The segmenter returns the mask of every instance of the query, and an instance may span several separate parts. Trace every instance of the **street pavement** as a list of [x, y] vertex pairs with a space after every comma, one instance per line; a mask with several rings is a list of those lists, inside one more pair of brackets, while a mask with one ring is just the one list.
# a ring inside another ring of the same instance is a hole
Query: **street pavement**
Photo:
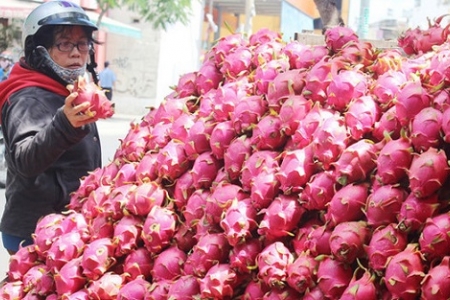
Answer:
[[[105, 120], [99, 120], [97, 123], [100, 135], [102, 149], [103, 165], [107, 165], [112, 159], [120, 144], [119, 139], [124, 139], [130, 128], [130, 123], [134, 122], [139, 123], [143, 116], [137, 115], [127, 115], [115, 114], [112, 118]], [[0, 280], [4, 277], [8, 269], [9, 255], [0, 243]], [[5, 190], [0, 188], [0, 215], [2, 215], [5, 203]]]

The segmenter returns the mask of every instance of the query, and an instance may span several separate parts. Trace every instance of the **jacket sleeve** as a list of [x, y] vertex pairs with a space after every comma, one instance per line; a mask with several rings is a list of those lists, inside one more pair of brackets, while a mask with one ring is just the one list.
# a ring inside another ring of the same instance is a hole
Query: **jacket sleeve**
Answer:
[[9, 145], [8, 154], [11, 159], [7, 162], [13, 164], [17, 172], [26, 177], [33, 177], [47, 170], [68, 149], [84, 138], [89, 132], [89, 127], [77, 128], [72, 127], [62, 110], [62, 106], [64, 103], [64, 97], [45, 91], [37, 89], [33, 89], [36, 93], [30, 97], [30, 90], [26, 93], [19, 92], [11, 97], [9, 105], [3, 109], [3, 113], [7, 112], [2, 118], [6, 126], [7, 144]]

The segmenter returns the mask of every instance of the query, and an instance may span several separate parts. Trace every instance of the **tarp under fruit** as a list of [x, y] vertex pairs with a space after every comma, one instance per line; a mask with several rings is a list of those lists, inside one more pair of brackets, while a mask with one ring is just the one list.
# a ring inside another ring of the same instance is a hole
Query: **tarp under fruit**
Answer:
[[379, 49], [368, 42], [361, 42], [350, 28], [338, 27], [326, 31], [324, 45], [305, 45], [297, 41], [283, 42], [280, 34], [262, 29], [246, 39], [237, 33], [221, 38], [207, 54], [205, 62], [198, 71], [182, 75], [172, 93], [138, 122], [133, 122], [110, 164], [81, 179], [81, 186], [72, 196], [66, 213], [44, 216], [37, 225], [33, 245], [21, 248], [11, 259], [8, 283], [0, 289], [1, 299], [365, 299], [450, 299], [450, 236], [448, 144], [450, 140], [450, 44], [446, 42], [449, 33], [437, 21], [425, 30], [408, 30], [399, 40], [399, 48]]

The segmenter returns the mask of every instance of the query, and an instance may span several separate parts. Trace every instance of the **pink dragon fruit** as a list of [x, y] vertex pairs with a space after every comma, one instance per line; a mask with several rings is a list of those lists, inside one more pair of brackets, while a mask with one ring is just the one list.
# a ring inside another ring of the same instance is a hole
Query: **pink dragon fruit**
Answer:
[[46, 262], [47, 267], [53, 271], [61, 270], [59, 269], [70, 260], [78, 257], [82, 253], [85, 246], [85, 242], [81, 239], [81, 235], [77, 232], [68, 232], [58, 237], [53, 243], [47, 253]]
[[245, 241], [241, 243], [234, 245], [232, 249], [229, 257], [230, 263], [231, 268], [235, 269], [240, 273], [246, 274], [250, 274], [256, 267], [256, 258], [258, 254], [262, 251], [262, 244], [260, 240], [256, 238], [252, 238]]
[[434, 265], [429, 269], [421, 283], [421, 295], [422, 299], [427, 300], [442, 300], [450, 298], [450, 257], [446, 255], [438, 265]]
[[282, 159], [279, 170], [275, 175], [280, 183], [280, 189], [286, 194], [296, 193], [302, 190], [313, 174], [316, 170], [316, 168], [313, 157], [312, 146], [307, 146], [303, 148], [286, 151], [282, 152]]
[[450, 26], [448, 25], [443, 28], [440, 24], [446, 15], [443, 15], [435, 19], [433, 24], [428, 17], [428, 28], [423, 30], [418, 27], [414, 29], [409, 29], [404, 32], [398, 39], [398, 44], [408, 55], [419, 54], [425, 53], [432, 50], [433, 46], [442, 44], [446, 42], [450, 32], [449, 31]]
[[447, 160], [446, 154], [443, 150], [439, 150], [435, 148], [429, 148], [428, 150], [413, 157], [411, 165], [408, 171], [408, 175], [409, 179], [411, 192], [413, 192], [417, 197], [421, 198], [430, 196], [443, 186], [447, 179], [450, 173], [450, 169]]
[[114, 225], [114, 232], [113, 243], [117, 244], [115, 251], [115, 255], [118, 257], [130, 253], [130, 251], [136, 248], [141, 242], [141, 235], [143, 224], [142, 218], [134, 215], [126, 215]]
[[362, 218], [364, 214], [362, 210], [365, 206], [368, 195], [368, 186], [364, 184], [348, 184], [337, 191], [329, 203], [327, 211], [325, 215], [325, 220], [333, 227], [340, 223], [347, 221], [356, 221]]
[[337, 54], [339, 56], [345, 61], [346, 61], [352, 65], [356, 65], [361, 66], [361, 70], [365, 72], [371, 72], [371, 68], [377, 59], [378, 53], [371, 43], [367, 41], [351, 41], [345, 45]]
[[161, 280], [163, 281], [158, 281], [152, 282], [150, 289], [147, 292], [144, 299], [164, 300], [168, 299], [168, 293], [169, 289], [173, 282], [168, 280]]
[[210, 188], [219, 170], [222, 166], [221, 161], [216, 158], [212, 151], [207, 151], [202, 153], [196, 158], [190, 171], [192, 173], [193, 185], [196, 189], [206, 188]]
[[159, 152], [156, 161], [158, 173], [158, 177], [161, 178], [166, 179], [173, 182], [185, 172], [187, 171], [190, 166], [187, 155], [184, 149], [185, 148], [185, 144], [177, 140], [170, 140]]
[[210, 150], [210, 144], [209, 142], [210, 136], [215, 125], [212, 120], [205, 118], [198, 118], [189, 130], [187, 138], [185, 144], [185, 151], [187, 156], [189, 160], [194, 160], [202, 153]]
[[308, 210], [325, 210], [326, 206], [330, 202], [336, 191], [338, 185], [335, 179], [334, 173], [330, 171], [323, 171], [313, 175], [310, 179], [306, 184], [300, 196], [301, 201], [304, 207]]
[[231, 116], [231, 121], [233, 125], [234, 131], [239, 134], [247, 132], [251, 130], [253, 126], [259, 122], [261, 118], [267, 111], [267, 103], [262, 96], [258, 95], [253, 95], [244, 97], [236, 104], [234, 111]]
[[373, 232], [369, 244], [365, 247], [369, 262], [369, 266], [375, 271], [380, 272], [384, 271], [387, 263], [390, 258], [405, 249], [407, 244], [407, 237], [406, 233], [401, 231], [397, 228], [395, 222], [386, 226], [381, 226], [376, 228]]
[[40, 219], [37, 224], [33, 237], [34, 244], [36, 245], [36, 250], [40, 257], [45, 258], [48, 251], [56, 238], [63, 233], [62, 223], [65, 218], [62, 214], [53, 213], [45, 216]]
[[197, 277], [190, 275], [182, 275], [173, 281], [168, 290], [167, 297], [168, 295], [168, 300], [174, 299], [186, 300], [195, 299], [200, 296], [200, 285], [199, 280]]
[[[185, 143], [188, 136], [189, 129], [192, 127], [195, 122], [197, 118], [197, 116], [192, 114], [184, 113], [173, 121], [172, 125], [170, 129], [169, 136], [172, 140], [178, 140], [184, 143]], [[145, 154], [148, 155], [149, 151]]]
[[200, 67], [197, 73], [195, 84], [196, 84], [196, 88], [199, 94], [199, 95], [203, 95], [212, 90], [216, 89], [223, 80], [223, 75], [217, 68], [213, 61], [207, 59]]
[[196, 224], [200, 218], [202, 218], [205, 212], [205, 209], [208, 197], [210, 197], [211, 193], [209, 190], [199, 189], [201, 190], [195, 190], [192, 194], [187, 200], [186, 205], [182, 209], [182, 215], [184, 216], [185, 222], [188, 226], [192, 226]]
[[250, 191], [252, 183], [257, 175], [263, 170], [273, 170], [279, 166], [279, 152], [275, 151], [264, 150], [262, 151], [257, 151], [250, 153], [248, 158], [244, 162], [241, 169], [241, 176], [240, 180], [244, 191]]
[[120, 288], [117, 295], [117, 300], [125, 300], [144, 299], [147, 292], [147, 290], [149, 290], [151, 285], [143, 276], [139, 276], [139, 277], [134, 279], [127, 282], [123, 285]]
[[212, 266], [218, 263], [225, 263], [229, 255], [228, 253], [231, 248], [224, 233], [208, 233], [199, 237], [197, 244], [193, 248], [192, 252], [187, 257], [184, 267], [184, 273], [203, 277]]
[[331, 51], [335, 53], [342, 49], [347, 43], [352, 42], [358, 42], [359, 38], [357, 34], [349, 27], [341, 26], [337, 26], [335, 27], [329, 28], [324, 32], [325, 38], [325, 42], [327, 46]]
[[386, 287], [390, 292], [394, 298], [415, 300], [420, 294], [420, 284], [425, 275], [423, 261], [421, 254], [417, 247], [417, 244], [408, 244], [404, 250], [394, 255], [387, 263], [384, 280]]
[[282, 122], [281, 130], [288, 136], [292, 136], [296, 130], [299, 124], [300, 120], [304, 119], [304, 118], [311, 109], [313, 105], [311, 101], [307, 100], [301, 95], [289, 95], [284, 101], [280, 109], [279, 116]]
[[279, 299], [290, 300], [295, 300], [302, 296], [296, 291], [296, 290], [288, 286], [286, 286], [281, 289], [272, 289], [265, 294], [264, 293], [263, 299], [266, 300], [275, 300]]
[[294, 262], [294, 257], [287, 247], [283, 243], [278, 241], [268, 245], [261, 252], [256, 259], [259, 269], [258, 273], [258, 277], [266, 283], [269, 287], [276, 288], [282, 288], [286, 286], [287, 272], [287, 266]]
[[367, 199], [365, 209], [365, 213], [368, 224], [375, 228], [383, 225], [387, 225], [393, 223], [397, 221], [397, 216], [401, 208], [402, 204], [406, 198], [408, 194], [406, 190], [398, 186], [394, 185], [384, 185], [371, 192]]
[[215, 60], [216, 65], [220, 67], [223, 63], [224, 58], [231, 52], [232, 52], [237, 48], [241, 46], [247, 45], [247, 41], [243, 37], [241, 34], [234, 34], [228, 35], [219, 39], [215, 45], [213, 46], [211, 50]]
[[90, 282], [90, 283], [87, 287], [90, 299], [98, 299], [111, 300], [116, 299], [123, 284], [123, 278], [119, 275], [112, 272], [107, 272], [98, 279], [94, 281]]
[[288, 70], [290, 66], [287, 57], [282, 56], [276, 59], [272, 59], [262, 64], [258, 64], [254, 72], [254, 78], [256, 89], [255, 94], [260, 95], [267, 94], [268, 90], [269, 83], [272, 82], [275, 77], [279, 74], [284, 72]]
[[341, 155], [336, 162], [332, 163], [335, 171], [336, 181], [343, 185], [365, 180], [374, 169], [376, 166], [377, 153], [375, 144], [370, 140], [366, 139], [362, 139], [350, 145], [344, 149]]
[[376, 276], [372, 274], [368, 271], [365, 271], [360, 278], [354, 276], [340, 298], [340, 300], [368, 299], [377, 299], [377, 287], [375, 283]]
[[251, 280], [247, 285], [244, 292], [243, 296], [243, 300], [263, 299], [263, 296], [268, 292], [270, 288], [263, 282], [259, 280]]
[[303, 245], [300, 249], [296, 246], [296, 251], [304, 251], [308, 250], [313, 256], [326, 255], [331, 255], [330, 238], [332, 233], [332, 229], [328, 228], [327, 224], [320, 224], [316, 225], [312, 225], [310, 230], [308, 230], [307, 235], [304, 240]]
[[245, 46], [242, 46], [235, 49], [230, 53], [224, 57], [222, 66], [220, 68], [220, 72], [224, 75], [225, 79], [234, 80], [249, 75], [252, 65], [252, 53], [250, 49]]
[[279, 112], [283, 103], [284, 103], [289, 96], [296, 95], [300, 95], [304, 87], [305, 83], [305, 79], [306, 73], [300, 70], [296, 69], [292, 69], [278, 74], [268, 85], [268, 89], [266, 97], [267, 98], [268, 108], [275, 111], [275, 112]]
[[224, 153], [233, 139], [237, 136], [231, 120], [221, 122], [216, 125], [211, 133], [210, 140], [209, 139], [211, 151], [217, 159], [223, 159]]
[[264, 214], [263, 218], [259, 225], [258, 233], [270, 240], [278, 239], [292, 234], [299, 222], [305, 211], [305, 210], [300, 204], [295, 196], [280, 195], [275, 198], [266, 209], [262, 209], [259, 213]]
[[219, 224], [222, 219], [222, 215], [224, 211], [228, 209], [234, 200], [238, 200], [239, 201], [248, 198], [248, 193], [244, 192], [241, 186], [224, 181], [220, 181], [211, 191], [211, 195], [207, 199], [206, 203], [205, 210], [206, 217], [214, 223]]
[[197, 72], [189, 72], [180, 76], [176, 85], [174, 89], [177, 93], [178, 98], [182, 98], [190, 96], [198, 96], [196, 83], [197, 77]]
[[406, 82], [406, 78], [405, 73], [395, 70], [390, 70], [380, 75], [376, 80], [372, 88], [372, 92], [376, 97], [382, 109], [386, 110], [393, 106], [394, 101], [402, 85]]
[[204, 277], [199, 280], [200, 286], [200, 294], [201, 298], [225, 299], [230, 298], [234, 295], [234, 291], [238, 284], [238, 277], [236, 273], [232, 270], [229, 264], [224, 263], [222, 264], [217, 264], [211, 267], [205, 275]]
[[182, 275], [182, 271], [187, 257], [186, 253], [180, 249], [175, 245], [174, 245], [164, 250], [155, 257], [153, 267], [151, 271], [151, 275], [153, 280], [158, 281], [165, 279], [170, 280], [174, 280]]
[[337, 224], [332, 233], [329, 240], [331, 252], [336, 260], [344, 262], [351, 263], [365, 254], [364, 245], [369, 241], [370, 235], [370, 230], [365, 221], [351, 221]]
[[322, 104], [326, 102], [328, 96], [327, 91], [329, 85], [333, 78], [337, 73], [339, 69], [343, 66], [343, 62], [336, 60], [331, 59], [327, 56], [324, 56], [320, 61], [313, 65], [307, 73], [305, 77], [305, 82], [304, 87], [302, 93], [306, 99], [310, 99], [314, 102], [318, 102]]
[[257, 228], [258, 225], [256, 220], [257, 216], [257, 210], [253, 206], [251, 200], [248, 198], [240, 200], [234, 198], [231, 203], [224, 211], [220, 224], [221, 228], [223, 228], [225, 234], [228, 241], [231, 246], [235, 246], [244, 242], [252, 236], [252, 231]]
[[299, 120], [297, 128], [291, 137], [294, 144], [298, 146], [298, 148], [302, 148], [311, 143], [313, 139], [313, 135], [317, 128], [328, 118], [333, 116], [333, 112], [331, 110], [323, 108], [319, 105], [315, 104], [303, 119]]
[[250, 156], [252, 152], [251, 138], [249, 138], [245, 135], [243, 135], [238, 137], [231, 141], [229, 147], [225, 150], [224, 157], [224, 168], [227, 173], [229, 178], [231, 181], [236, 180], [240, 177], [242, 168], [244, 163]]
[[345, 114], [345, 122], [349, 130], [351, 135], [354, 139], [358, 140], [362, 138], [373, 130], [375, 124], [379, 119], [381, 111], [380, 107], [375, 100], [373, 96], [368, 95], [364, 95], [354, 99], [349, 103], [347, 110]]
[[401, 125], [406, 127], [412, 119], [423, 109], [430, 106], [431, 101], [431, 97], [429, 93], [422, 87], [420, 80], [416, 79], [415, 80], [411, 80], [405, 83], [399, 91], [395, 102], [396, 112]]
[[322, 291], [319, 287], [318, 285], [310, 290], [307, 290], [304, 295], [303, 300], [319, 300], [324, 299], [324, 295]]
[[386, 142], [380, 151], [376, 160], [377, 168], [375, 176], [378, 181], [383, 184], [394, 184], [399, 182], [406, 177], [407, 173], [412, 161], [413, 155], [413, 150], [411, 140], [404, 135], [399, 138], [394, 140], [387, 136]]
[[295, 290], [300, 293], [305, 293], [306, 290], [310, 290], [316, 285], [317, 279], [317, 270], [319, 263], [310, 253], [305, 251], [300, 253], [295, 259], [293, 263], [289, 264], [287, 267], [287, 282], [289, 286]]
[[114, 253], [116, 247], [110, 238], [102, 238], [89, 242], [91, 243], [87, 244], [82, 255], [81, 265], [83, 269], [83, 274], [88, 278], [92, 280], [96, 280], [102, 276], [116, 261]]
[[276, 150], [281, 148], [285, 143], [288, 137], [281, 131], [282, 122], [278, 114], [274, 113], [273, 115], [272, 113], [262, 117], [258, 123], [254, 126], [252, 136], [252, 142], [258, 150]]
[[411, 192], [404, 201], [398, 214], [397, 219], [402, 229], [409, 232], [421, 230], [425, 223], [427, 219], [435, 216], [439, 209], [441, 205], [437, 194], [436, 193], [428, 197], [419, 199]]
[[425, 255], [428, 260], [431, 260], [435, 258], [441, 258], [450, 254], [450, 238], [448, 234], [450, 227], [450, 212], [446, 212], [427, 219], [424, 226], [419, 238], [419, 243], [421, 252]]
[[352, 278], [353, 273], [351, 267], [347, 264], [343, 262], [336, 260], [329, 256], [325, 256], [321, 258], [319, 263], [317, 272], [318, 284], [319, 288], [322, 290], [323, 294], [326, 298], [334, 299], [338, 299], [343, 293], [347, 287], [350, 282]]
[[332, 163], [336, 161], [346, 147], [349, 141], [349, 137], [347, 129], [345, 125], [344, 119], [337, 114], [335, 114], [331, 117], [326, 119], [323, 123], [319, 125], [314, 133], [312, 144], [315, 157], [322, 165], [325, 170], [329, 169]]
[[89, 102], [90, 106], [83, 112], [88, 116], [97, 118], [97, 119], [101, 118], [105, 119], [111, 117], [114, 113], [114, 107], [111, 101], [106, 98], [105, 93], [101, 88], [94, 83], [86, 81], [85, 77], [79, 76], [78, 80], [74, 84], [72, 91], [78, 93], [78, 97], [75, 99], [74, 104], [78, 105], [84, 102]]
[[414, 148], [419, 153], [427, 150], [431, 147], [437, 148], [440, 143], [441, 130], [443, 115], [440, 111], [435, 108], [431, 107], [428, 107], [421, 109], [413, 119], [410, 127], [411, 141]]
[[381, 114], [379, 121], [375, 122], [374, 127], [372, 132], [372, 136], [375, 141], [382, 141], [385, 137], [387, 133], [392, 139], [396, 139], [400, 138], [402, 126], [400, 122], [396, 113], [396, 106], [391, 106], [388, 110]]
[[38, 263], [38, 259], [39, 257], [34, 244], [26, 246], [20, 248], [15, 254], [11, 255], [9, 259], [8, 280], [11, 282], [16, 281], [20, 281], [23, 275], [32, 267]]
[[55, 285], [56, 291], [58, 295], [66, 295], [74, 293], [82, 288], [87, 282], [87, 278], [83, 275], [81, 263], [82, 263], [82, 258], [80, 257], [70, 261], [61, 267], [60, 271], [54, 275]]
[[153, 181], [148, 182], [144, 182], [138, 185], [133, 187], [130, 192], [127, 196], [128, 200], [125, 204], [124, 209], [128, 212], [137, 216], [146, 217], [150, 211], [153, 206], [159, 205], [159, 206], [163, 205], [168, 195], [166, 190], [161, 187], [161, 185]]
[[268, 207], [276, 195], [278, 195], [280, 187], [280, 183], [276, 177], [277, 169], [263, 169], [254, 177], [250, 187], [250, 198], [254, 207], [259, 210]]
[[336, 74], [334, 74], [332, 80], [327, 88], [327, 96], [328, 94], [327, 104], [334, 108], [334, 109], [338, 111], [343, 112], [347, 109], [347, 107], [353, 99], [357, 99], [365, 95], [367, 91], [368, 87], [368, 79], [364, 73], [356, 69], [350, 70], [343, 70]]
[[149, 213], [144, 223], [141, 234], [141, 237], [147, 249], [154, 254], [159, 253], [170, 244], [170, 242], [174, 235], [176, 230], [176, 223], [177, 223], [174, 211], [167, 208], [166, 207], [154, 206]]
[[320, 60], [325, 56], [329, 54], [328, 48], [324, 45], [306, 45], [297, 40], [293, 40], [288, 42], [281, 51], [284, 54], [288, 56], [291, 68], [291, 69], [296, 70], [308, 69], [310, 67]]
[[24, 295], [25, 295], [23, 283], [20, 281], [15, 281], [13, 282], [8, 282], [4, 284], [4, 285], [0, 287], [0, 295], [2, 299], [7, 300], [23, 299]]
[[147, 278], [151, 275], [151, 271], [153, 267], [153, 263], [154, 263], [152, 255], [145, 247], [141, 247], [131, 251], [125, 258], [123, 264], [123, 271], [127, 278], [127, 280], [133, 280], [141, 276]]

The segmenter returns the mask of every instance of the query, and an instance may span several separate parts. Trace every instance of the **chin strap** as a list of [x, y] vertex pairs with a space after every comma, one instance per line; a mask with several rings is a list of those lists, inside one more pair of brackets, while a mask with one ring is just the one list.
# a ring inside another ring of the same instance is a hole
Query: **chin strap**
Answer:
[[86, 67], [87, 69], [91, 74], [94, 81], [94, 83], [98, 85], [98, 75], [96, 70], [97, 66], [97, 64], [95, 60], [95, 52], [93, 48], [89, 50], [90, 58], [90, 62]]

